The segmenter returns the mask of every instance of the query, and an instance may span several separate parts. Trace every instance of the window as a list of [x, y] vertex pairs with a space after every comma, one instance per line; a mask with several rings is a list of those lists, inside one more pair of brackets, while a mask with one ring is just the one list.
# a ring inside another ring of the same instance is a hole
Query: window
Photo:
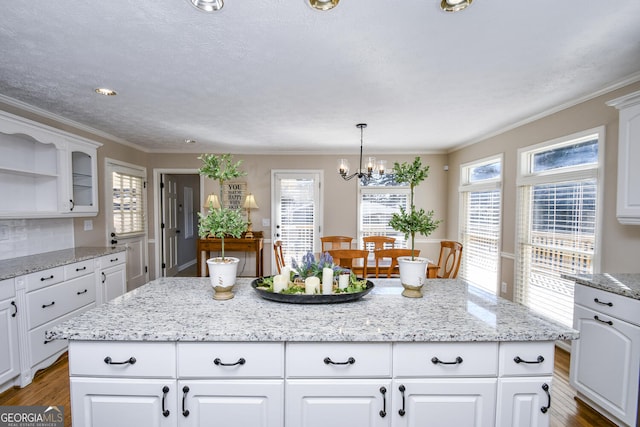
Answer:
[[112, 171], [113, 219], [113, 223], [116, 234], [122, 236], [133, 234], [140, 234], [145, 232], [144, 186], [144, 178], [140, 176], [132, 175], [119, 171]]
[[399, 211], [400, 205], [409, 210], [409, 203], [410, 191], [408, 186], [396, 183], [393, 179], [393, 175], [386, 174], [378, 178], [373, 178], [368, 181], [361, 180], [360, 185], [358, 236], [358, 247], [362, 246], [362, 238], [369, 236], [383, 235], [396, 238], [395, 248], [407, 248], [407, 243], [403, 234], [391, 228], [388, 224], [393, 214]]
[[603, 128], [519, 150], [518, 203], [517, 253], [516, 274], [516, 301], [567, 326], [572, 326], [574, 287], [573, 281], [562, 278], [562, 274], [594, 273], [596, 269], [598, 214], [600, 193], [598, 175], [602, 166]]
[[482, 288], [495, 294], [497, 290], [500, 255], [501, 219], [502, 193], [501, 189], [502, 175], [502, 156], [500, 156], [461, 165], [460, 207], [460, 219], [459, 240], [462, 244], [464, 256], [461, 261], [460, 276]]

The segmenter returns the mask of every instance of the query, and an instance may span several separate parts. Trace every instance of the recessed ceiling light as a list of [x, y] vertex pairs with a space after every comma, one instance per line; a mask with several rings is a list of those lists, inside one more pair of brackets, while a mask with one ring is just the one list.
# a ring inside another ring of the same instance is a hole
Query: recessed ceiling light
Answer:
[[308, 0], [311, 7], [318, 10], [324, 11], [329, 10], [337, 6], [340, 0]]
[[443, 10], [447, 12], [455, 12], [463, 10], [467, 8], [471, 4], [473, 0], [442, 0], [440, 5]]
[[224, 4], [223, 0], [188, 0], [192, 5], [198, 9], [204, 12], [213, 12], [222, 9]]
[[114, 90], [106, 88], [97, 88], [96, 87], [95, 92], [101, 95], [110, 96], [114, 96], [118, 94], [114, 91]]
[[186, 139], [183, 141], [187, 144], [195, 144], [196, 142], [196, 140], [190, 139]]

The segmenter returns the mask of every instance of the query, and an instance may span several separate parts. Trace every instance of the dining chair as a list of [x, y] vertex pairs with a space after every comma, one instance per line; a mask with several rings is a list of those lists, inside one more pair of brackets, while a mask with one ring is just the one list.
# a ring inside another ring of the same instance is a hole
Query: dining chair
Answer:
[[363, 237], [364, 249], [371, 251], [375, 251], [383, 249], [395, 248], [395, 243], [396, 239], [394, 237], [386, 236], [367, 236]]
[[325, 252], [330, 250], [345, 249], [351, 249], [353, 238], [348, 236], [325, 236], [320, 238], [321, 242], [322, 252]]
[[[375, 277], [380, 278], [380, 272], [385, 273], [387, 278], [399, 275], [398, 257], [406, 256], [410, 257], [412, 253], [411, 249], [397, 248], [392, 248], [388, 249], [382, 249], [374, 252], [375, 258]], [[421, 250], [414, 250], [414, 255], [419, 256]]]
[[274, 252], [276, 265], [279, 275], [281, 271], [285, 264], [283, 254], [282, 242], [281, 240], [277, 240], [273, 245]]
[[437, 266], [438, 267], [437, 278], [446, 278], [453, 279], [457, 277], [461, 261], [463, 246], [461, 243], [454, 241], [441, 241], [441, 249]]
[[327, 251], [333, 259], [334, 264], [338, 265], [344, 268], [350, 269], [358, 277], [367, 278], [367, 261], [369, 253], [367, 250], [355, 249], [337, 249]]

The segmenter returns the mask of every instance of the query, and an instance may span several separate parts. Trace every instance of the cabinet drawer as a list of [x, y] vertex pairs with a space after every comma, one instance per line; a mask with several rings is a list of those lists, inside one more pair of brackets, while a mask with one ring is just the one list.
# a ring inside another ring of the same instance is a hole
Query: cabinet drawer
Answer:
[[42, 289], [27, 294], [27, 300], [29, 327], [31, 329], [93, 302], [95, 302], [95, 275], [87, 275]]
[[178, 375], [182, 378], [205, 378], [270, 377], [282, 378], [284, 373], [284, 344], [280, 343], [207, 343], [197, 342], [195, 343], [178, 343], [177, 353], [178, 357]]
[[554, 364], [554, 342], [508, 342], [506, 343], [500, 343], [499, 352], [499, 376], [505, 376], [552, 375]]
[[391, 344], [381, 343], [291, 343], [286, 346], [286, 377], [305, 377], [310, 378], [314, 377], [337, 378], [370, 377], [391, 377], [391, 361], [392, 349]]
[[126, 251], [115, 253], [103, 256], [99, 258], [99, 263], [101, 270], [115, 265], [124, 264], [126, 260]]
[[498, 343], [478, 343], [394, 343], [393, 362], [394, 376], [405, 377], [476, 376], [497, 376], [498, 370]]
[[33, 273], [24, 276], [25, 286], [26, 291], [28, 292], [62, 282], [64, 279], [64, 266], [54, 268]]
[[30, 365], [33, 366], [53, 355], [59, 351], [65, 349], [68, 344], [68, 340], [49, 340], [45, 339], [45, 332], [50, 329], [59, 324], [85, 311], [95, 307], [95, 304], [90, 304], [79, 309], [29, 331], [30, 352], [31, 356]]
[[65, 276], [65, 280], [69, 280], [78, 277], [88, 274], [93, 273], [95, 269], [95, 259], [88, 260], [71, 264], [64, 266]]
[[10, 279], [0, 280], [0, 301], [3, 300], [15, 297], [15, 286], [14, 279], [12, 278]]
[[107, 341], [101, 342], [71, 341], [69, 345], [69, 370], [71, 376], [91, 376], [157, 378], [174, 378], [176, 374], [176, 367], [175, 344], [162, 342], [111, 342]]
[[640, 326], [640, 300], [637, 300], [586, 286], [577, 284], [575, 287], [575, 303], [599, 312], [631, 323]]

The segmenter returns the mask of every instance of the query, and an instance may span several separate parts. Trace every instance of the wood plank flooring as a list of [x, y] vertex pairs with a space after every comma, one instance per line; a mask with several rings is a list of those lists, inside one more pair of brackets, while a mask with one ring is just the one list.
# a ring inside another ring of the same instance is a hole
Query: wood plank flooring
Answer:
[[[552, 388], [552, 405], [550, 411], [550, 427], [609, 427], [614, 425], [585, 404], [574, 398], [575, 390], [569, 385], [569, 353], [556, 347], [555, 356], [555, 367]], [[66, 352], [54, 365], [36, 374], [33, 383], [22, 389], [14, 388], [6, 391], [0, 395], [0, 406], [35, 405], [63, 405], [65, 413], [65, 427], [71, 427], [71, 412], [69, 394], [68, 361]]]

